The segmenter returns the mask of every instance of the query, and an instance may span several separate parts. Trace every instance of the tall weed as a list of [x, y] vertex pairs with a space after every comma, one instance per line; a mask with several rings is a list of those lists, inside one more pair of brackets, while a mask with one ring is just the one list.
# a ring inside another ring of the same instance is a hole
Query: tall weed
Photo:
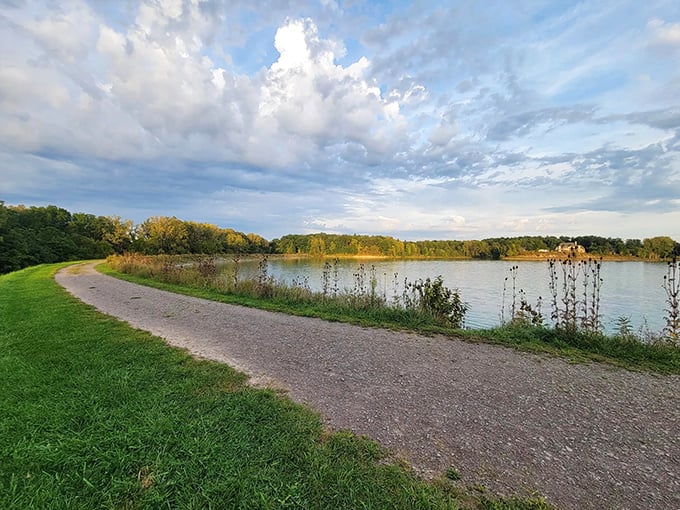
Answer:
[[680, 345], [680, 304], [679, 300], [680, 294], [680, 263], [675, 257], [668, 265], [667, 273], [664, 277], [662, 286], [666, 294], [666, 302], [668, 306], [665, 310], [666, 313], [665, 318], [666, 325], [662, 333], [665, 339], [670, 343], [677, 346]]
[[[590, 333], [601, 332], [602, 326], [600, 311], [600, 292], [603, 281], [600, 275], [601, 269], [601, 260], [591, 259], [578, 261], [571, 257], [562, 260], [552, 259], [548, 260], [549, 274], [549, 287], [552, 308], [551, 317], [556, 328], [571, 332], [582, 331]], [[579, 284], [583, 288], [582, 293], [578, 292]]]
[[[539, 296], [536, 305], [532, 306], [528, 301], [527, 295], [523, 289], [517, 290], [517, 274], [520, 266], [514, 265], [509, 270], [510, 276], [504, 279], [501, 308], [501, 325], [526, 326], [542, 326], [544, 319], [542, 313], [542, 297]], [[505, 315], [507, 288], [509, 278], [511, 281], [511, 295], [512, 299], [508, 305], [509, 317], [509, 321], [506, 321]]]

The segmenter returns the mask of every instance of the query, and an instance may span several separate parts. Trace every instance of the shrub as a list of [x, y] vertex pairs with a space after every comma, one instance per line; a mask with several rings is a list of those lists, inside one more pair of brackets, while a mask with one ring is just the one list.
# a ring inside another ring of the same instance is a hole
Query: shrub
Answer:
[[429, 277], [425, 280], [420, 279], [414, 282], [406, 283], [413, 293], [417, 295], [416, 303], [418, 308], [435, 318], [438, 321], [454, 328], [462, 328], [464, 323], [464, 318], [468, 308], [467, 304], [462, 301], [458, 290], [452, 290], [444, 286], [441, 274], [433, 281]]

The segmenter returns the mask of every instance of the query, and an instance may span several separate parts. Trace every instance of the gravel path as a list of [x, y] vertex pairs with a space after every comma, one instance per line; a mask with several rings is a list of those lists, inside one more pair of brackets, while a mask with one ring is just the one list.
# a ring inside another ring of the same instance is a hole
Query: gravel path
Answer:
[[291, 398], [319, 411], [328, 425], [335, 429], [347, 428], [375, 439], [427, 476], [436, 476], [454, 466], [468, 483], [483, 483], [492, 493], [525, 495], [536, 490], [561, 509], [680, 509], [680, 377], [637, 373], [598, 364], [570, 364], [560, 359], [517, 352], [507, 348], [334, 323], [218, 303], [169, 293], [125, 282], [95, 272], [92, 264], [60, 270], [55, 279], [71, 293], [103, 312], [159, 336], [202, 357], [222, 361], [250, 374], [253, 382], [287, 390]]

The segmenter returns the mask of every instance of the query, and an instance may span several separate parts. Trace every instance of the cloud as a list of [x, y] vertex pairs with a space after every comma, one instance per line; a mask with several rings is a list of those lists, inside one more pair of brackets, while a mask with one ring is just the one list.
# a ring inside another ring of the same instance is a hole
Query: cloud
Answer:
[[336, 58], [344, 53], [344, 48], [335, 43], [320, 38], [316, 27], [310, 19], [300, 20], [289, 20], [286, 25], [278, 29], [275, 38], [275, 45], [280, 54], [279, 58], [266, 73], [263, 82], [258, 121], [263, 129], [273, 125], [295, 142], [297, 136], [311, 140], [321, 147], [333, 144], [341, 140], [350, 140], [363, 146], [370, 152], [385, 152], [391, 145], [391, 137], [399, 132], [406, 121], [399, 115], [399, 102], [384, 100], [379, 88], [366, 77], [370, 63], [365, 57], [346, 67], [335, 64]]
[[652, 144], [637, 150], [605, 148], [579, 156], [572, 161], [573, 169], [572, 175], [589, 184], [595, 196], [583, 200], [578, 195], [574, 195], [571, 203], [547, 208], [550, 212], [581, 211], [607, 211], [633, 214], [645, 212], [668, 213], [677, 212], [680, 196], [680, 170], [677, 154], [669, 153], [662, 144]]
[[[222, 5], [169, 1], [142, 2], [133, 23], [122, 32], [108, 25], [84, 3], [77, 2], [14, 26], [13, 31], [26, 41], [23, 51], [38, 55], [47, 65], [31, 65], [17, 57], [17, 65], [3, 71], [3, 113], [12, 120], [3, 130], [3, 135], [28, 150], [67, 149], [108, 157], [149, 157], [172, 154], [178, 157], [220, 159], [227, 161], [281, 167], [312, 162], [322, 157], [325, 148], [350, 141], [363, 147], [370, 154], [385, 154], [404, 136], [406, 121], [400, 113], [399, 97], [385, 98], [369, 74], [370, 62], [363, 57], [343, 67], [335, 62], [346, 54], [342, 43], [322, 37], [312, 19], [288, 19], [276, 32], [273, 43], [280, 56], [270, 67], [252, 76], [236, 75], [214, 62], [210, 42], [214, 39]], [[59, 124], [85, 126], [73, 136], [59, 136]], [[413, 84], [403, 99], [406, 103], [424, 92]], [[32, 111], [36, 103], [46, 106], [43, 112]]]
[[612, 116], [603, 119], [603, 122], [609, 122], [615, 120], [625, 120], [631, 123], [638, 124], [644, 124], [657, 129], [680, 131], [680, 107], [675, 106], [668, 109], [637, 112], [624, 115]]
[[34, 1], [0, 0], [0, 156], [3, 162], [2, 199], [93, 205], [118, 214], [166, 214], [239, 226], [271, 236], [317, 228], [348, 232], [396, 233], [422, 237], [483, 237], [495, 234], [585, 228], [607, 229], [605, 222], [644, 213], [663, 215], [670, 234], [680, 236], [677, 204], [680, 163], [680, 75], [676, 67], [680, 19], [671, 0], [651, 4], [629, 1], [536, 4], [531, 2], [485, 6], [466, 0], [455, 4], [268, 1], [263, 4], [220, 0], [147, 0], [132, 2], [70, 0]]
[[651, 34], [650, 45], [656, 47], [662, 47], [676, 50], [680, 50], [680, 23], [667, 22], [658, 18], [654, 18], [647, 23], [647, 27]]
[[575, 108], [549, 108], [533, 111], [529, 111], [511, 115], [502, 119], [490, 128], [487, 135], [489, 140], [496, 141], [506, 140], [512, 137], [520, 137], [525, 136], [536, 130], [541, 129], [547, 131], [554, 129], [562, 125], [587, 121], [592, 119], [594, 111], [592, 107], [587, 107], [582, 106]]
[[72, 64], [81, 59], [86, 58], [89, 52], [89, 46], [93, 40], [96, 28], [94, 17], [89, 9], [85, 5], [74, 2], [62, 9], [56, 10], [43, 17], [29, 20], [24, 26], [27, 31], [33, 36], [34, 41], [38, 44], [50, 55], [64, 64]]

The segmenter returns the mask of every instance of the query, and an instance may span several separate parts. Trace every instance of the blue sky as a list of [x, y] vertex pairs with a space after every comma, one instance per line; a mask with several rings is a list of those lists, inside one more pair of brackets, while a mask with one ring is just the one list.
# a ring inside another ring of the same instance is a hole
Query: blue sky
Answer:
[[634, 239], [666, 234], [680, 241], [680, 5], [674, 0], [404, 2], [275, 0], [258, 2], [179, 0], [0, 0], [0, 199], [8, 204], [57, 205], [74, 212], [121, 216], [139, 222], [153, 215], [167, 215], [257, 233], [269, 239], [290, 233], [330, 232], [392, 235], [404, 239], [466, 239], [526, 235], [599, 235]]

